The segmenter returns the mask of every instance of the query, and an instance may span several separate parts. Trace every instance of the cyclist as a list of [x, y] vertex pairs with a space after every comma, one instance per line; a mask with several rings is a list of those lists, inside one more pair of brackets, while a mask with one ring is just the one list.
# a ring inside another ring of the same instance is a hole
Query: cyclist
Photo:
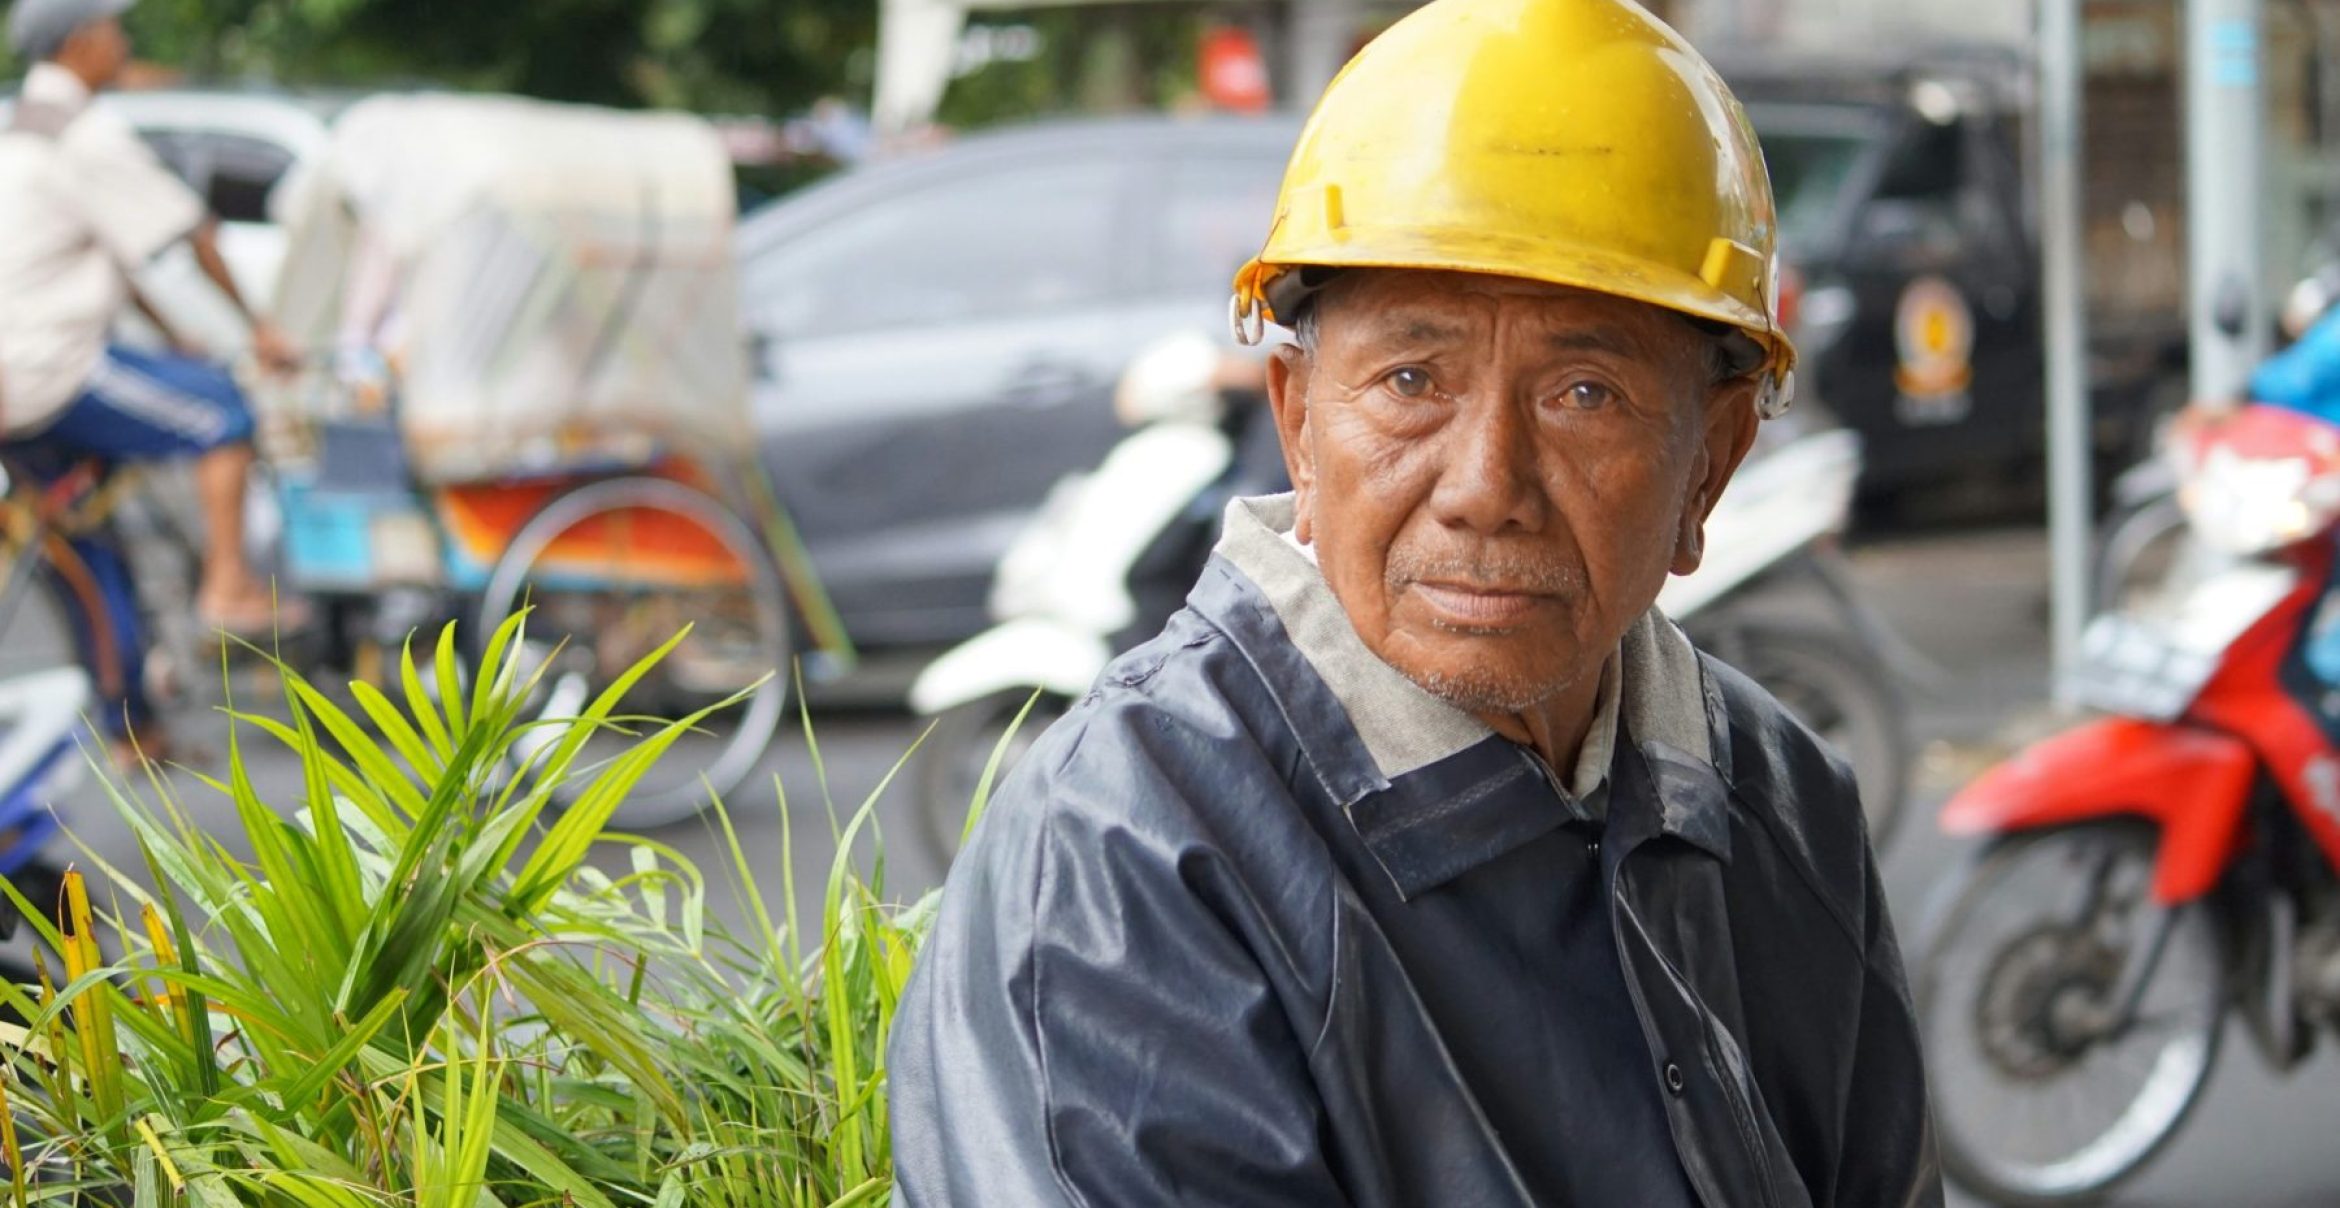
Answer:
[[[253, 454], [251, 414], [229, 373], [188, 353], [161, 314], [137, 292], [130, 274], [165, 250], [185, 240], [205, 274], [251, 323], [253, 351], [264, 365], [282, 369], [296, 360], [283, 334], [248, 308], [217, 249], [217, 223], [200, 198], [166, 168], [122, 119], [90, 102], [122, 73], [131, 49], [119, 19], [132, 0], [14, 0], [6, 29], [14, 52], [32, 64], [0, 138], [0, 440], [54, 457], [122, 462], [191, 458], [207, 543], [193, 605], [200, 621], [236, 635], [259, 634], [298, 618], [281, 615], [244, 554], [243, 496]], [[147, 353], [109, 343], [109, 332], [126, 302], [152, 318], [173, 350]], [[108, 700], [109, 721], [137, 711], [134, 700]], [[109, 602], [116, 623], [129, 612], [125, 601]]]

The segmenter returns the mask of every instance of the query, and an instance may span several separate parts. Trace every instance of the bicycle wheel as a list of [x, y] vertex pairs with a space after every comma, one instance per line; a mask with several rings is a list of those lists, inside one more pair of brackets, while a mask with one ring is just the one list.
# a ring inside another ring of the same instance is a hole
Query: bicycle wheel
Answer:
[[69, 615], [58, 597], [53, 580], [41, 570], [43, 560], [36, 551], [0, 545], [0, 680], [81, 664]]
[[[482, 593], [475, 645], [520, 607], [532, 607], [518, 654], [524, 674], [544, 669], [526, 715], [542, 722], [574, 717], [613, 681], [688, 625], [692, 632], [618, 707], [620, 715], [677, 718], [746, 694], [701, 722], [646, 775], [612, 817], [621, 828], [655, 827], [688, 818], [742, 783], [766, 751], [783, 709], [792, 647], [783, 581], [755, 532], [733, 511], [701, 491], [664, 479], [624, 478], [588, 484], [552, 499], [515, 534]], [[581, 789], [596, 765], [633, 745], [644, 724], [589, 738], [570, 780]], [[524, 761], [557, 734], [559, 726], [542, 726], [525, 735], [517, 752]]]
[[150, 723], [149, 709], [160, 699], [148, 677], [157, 667], [145, 642], [143, 617], [134, 615], [135, 574], [123, 556], [120, 535], [103, 529], [96, 540], [69, 543], [53, 534], [42, 534], [39, 547], [0, 546], [0, 679], [73, 666], [84, 671], [97, 695], [90, 705], [91, 718], [113, 733], [126, 711]]

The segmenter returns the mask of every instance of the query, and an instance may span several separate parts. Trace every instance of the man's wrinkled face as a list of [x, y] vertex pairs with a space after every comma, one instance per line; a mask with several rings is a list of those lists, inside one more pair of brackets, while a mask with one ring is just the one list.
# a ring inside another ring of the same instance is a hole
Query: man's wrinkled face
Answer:
[[1632, 301], [1533, 282], [1473, 274], [1368, 270], [1345, 273], [1317, 301], [1316, 350], [1285, 349], [1271, 368], [1271, 391], [1297, 496], [1299, 537], [1313, 545], [1326, 578], [1367, 646], [1419, 685], [1477, 715], [1526, 713], [1597, 671], [1628, 627], [1652, 605], [1669, 572], [1689, 573], [1700, 559], [1703, 521], [1755, 434], [1751, 381], [1715, 384], [1711, 340], [1675, 313]]

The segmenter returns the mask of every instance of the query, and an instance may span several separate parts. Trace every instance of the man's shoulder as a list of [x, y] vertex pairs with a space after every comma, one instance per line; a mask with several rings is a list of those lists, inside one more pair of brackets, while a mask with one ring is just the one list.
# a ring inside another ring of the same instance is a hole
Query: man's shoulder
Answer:
[[73, 117], [56, 138], [66, 162], [86, 179], [91, 188], [125, 188], [193, 194], [124, 116], [103, 104], [90, 104]]
[[1798, 866], [1803, 878], [1856, 935], [1864, 930], [1870, 852], [1860, 791], [1849, 764], [1773, 696], [1743, 673], [1709, 654], [1700, 657], [1718, 765], [1744, 818], [1761, 832], [1761, 840]]
[[1215, 916], [1232, 901], [1259, 899], [1310, 900], [1331, 873], [1312, 798], [1291, 774], [1298, 761], [1290, 741], [1255, 710], [1248, 666], [1206, 622], [1184, 613], [1160, 637], [1114, 662], [1084, 699], [1056, 722], [997, 788], [967, 849], [953, 866], [943, 917], [956, 927], [982, 917], [1009, 946], [1091, 921], [1070, 903], [1147, 901], [1152, 909], [1200, 909]]
[[93, 103], [82, 106], [60, 132], [60, 141], [70, 152], [119, 154], [127, 149], [149, 158], [153, 153], [128, 120], [109, 106]]
[[1223, 631], [1193, 611], [1181, 611], [1156, 638], [1125, 653], [1109, 664], [1085, 698], [1058, 725], [1065, 733], [1050, 780], [1108, 783], [1137, 779], [1149, 788], [1208, 803], [1237, 782], [1279, 778], [1280, 753], [1292, 740], [1275, 721], [1274, 701], [1258, 674]]
[[1069, 846], [1094, 854], [1129, 843], [1128, 858], [1245, 850], [1293, 841], [1305, 824], [1292, 776], [1297, 750], [1256, 673], [1221, 631], [1189, 611], [1176, 616], [1160, 636], [1113, 661], [1082, 700], [1056, 721], [996, 790], [975, 841], [981, 859], [1010, 861]]

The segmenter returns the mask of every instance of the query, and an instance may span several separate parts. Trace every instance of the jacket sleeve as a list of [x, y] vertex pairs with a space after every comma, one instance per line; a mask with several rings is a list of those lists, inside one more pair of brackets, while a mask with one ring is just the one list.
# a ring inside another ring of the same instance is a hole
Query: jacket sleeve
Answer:
[[1319, 1106], [1307, 1072], [1305, 1044], [1242, 935], [1240, 893], [1214, 854], [1160, 820], [1181, 811], [1126, 801], [1110, 811], [1089, 806], [1101, 792], [1147, 794], [1145, 787], [1112, 784], [1084, 792], [1077, 771], [1062, 770], [1050, 778], [1016, 776], [958, 864], [897, 1022], [890, 1058], [898, 1203], [922, 1208], [1063, 1204], [1115, 1208], [1171, 1204], [1337, 1206], [1347, 1200], [1322, 1158]]
[[1944, 1192], [1928, 1100], [1921, 1042], [1897, 943], [1872, 852], [1868, 857], [1865, 971], [1834, 1200], [1837, 1205], [1888, 1208], [1941, 1208]]

